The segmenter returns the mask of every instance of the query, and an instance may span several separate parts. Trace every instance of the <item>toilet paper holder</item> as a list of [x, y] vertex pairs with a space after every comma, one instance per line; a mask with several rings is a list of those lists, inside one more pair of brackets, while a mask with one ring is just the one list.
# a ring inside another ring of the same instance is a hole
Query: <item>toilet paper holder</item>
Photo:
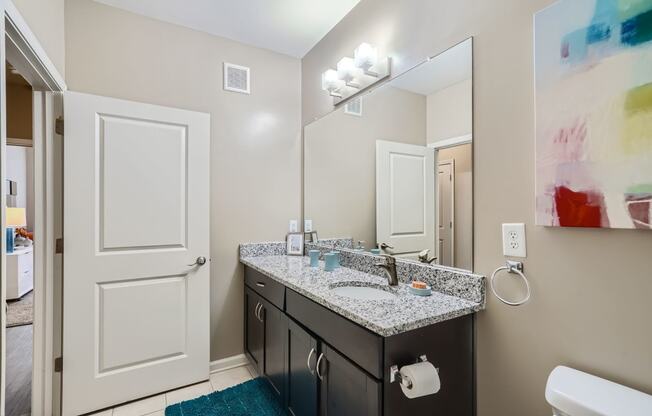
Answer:
[[[394, 365], [390, 367], [390, 383], [393, 383], [397, 381], [402, 385], [408, 389], [412, 389], [412, 381], [407, 377], [403, 376], [400, 372], [398, 365]], [[420, 356], [416, 362], [427, 362], [428, 360], [426, 354]], [[435, 369], [439, 372], [438, 368]]]

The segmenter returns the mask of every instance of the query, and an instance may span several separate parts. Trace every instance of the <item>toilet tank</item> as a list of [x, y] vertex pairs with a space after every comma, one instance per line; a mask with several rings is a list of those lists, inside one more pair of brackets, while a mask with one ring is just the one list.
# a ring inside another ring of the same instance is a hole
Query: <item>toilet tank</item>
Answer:
[[652, 396], [647, 394], [592, 375], [565, 366], [558, 366], [551, 373], [547, 382], [545, 395], [547, 402], [553, 407], [554, 415], [573, 416], [652, 416]]

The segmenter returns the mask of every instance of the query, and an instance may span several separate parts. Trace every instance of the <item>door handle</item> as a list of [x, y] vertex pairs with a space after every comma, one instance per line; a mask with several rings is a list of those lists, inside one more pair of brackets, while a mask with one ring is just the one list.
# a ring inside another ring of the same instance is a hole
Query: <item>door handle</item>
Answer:
[[322, 359], [324, 358], [324, 354], [322, 353], [321, 353], [318, 359], [315, 367], [318, 378], [323, 381], [323, 376], [320, 371], [320, 367]]
[[191, 267], [196, 266], [203, 266], [205, 263], [206, 265], [207, 259], [203, 256], [196, 257], [197, 258], [193, 264], [188, 264], [187, 266]]
[[309, 371], [313, 376], [315, 375], [315, 371], [312, 369], [310, 364], [312, 356], [316, 351], [315, 348], [311, 348], [310, 352], [307, 359], [307, 366], [309, 370]]

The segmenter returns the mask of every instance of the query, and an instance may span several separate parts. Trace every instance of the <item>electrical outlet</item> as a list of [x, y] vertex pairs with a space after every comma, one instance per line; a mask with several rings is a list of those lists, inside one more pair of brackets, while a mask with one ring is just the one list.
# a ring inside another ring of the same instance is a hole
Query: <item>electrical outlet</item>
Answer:
[[525, 231], [525, 224], [521, 223], [504, 223], [502, 226], [503, 252], [504, 256], [517, 257], [527, 257]]
[[313, 225], [312, 220], [308, 219], [305, 219], [304, 222], [304, 232], [308, 233], [313, 231]]
[[298, 232], [298, 221], [296, 220], [290, 220], [289, 223], [289, 232]]

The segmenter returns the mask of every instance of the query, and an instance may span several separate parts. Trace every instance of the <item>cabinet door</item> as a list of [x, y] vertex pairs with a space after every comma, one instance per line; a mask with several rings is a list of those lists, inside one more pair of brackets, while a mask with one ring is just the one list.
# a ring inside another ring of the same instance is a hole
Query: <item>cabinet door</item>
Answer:
[[292, 320], [288, 319], [287, 340], [287, 376], [286, 380], [287, 400], [287, 406], [290, 413], [295, 416], [316, 416], [318, 409], [318, 380], [314, 370], [318, 353], [318, 341]]
[[326, 344], [322, 342], [322, 350], [323, 358], [320, 354], [318, 373], [321, 378], [321, 393], [320, 416], [377, 416], [381, 414], [381, 383], [376, 380], [342, 356]]
[[262, 317], [259, 313], [259, 308], [262, 308], [262, 300], [259, 295], [247, 288], [245, 290], [245, 350], [253, 362], [256, 366], [259, 373], [262, 373], [264, 362], [264, 323]]
[[283, 312], [265, 300], [262, 301], [263, 306], [258, 315], [264, 318], [264, 361], [263, 372], [280, 398], [284, 398], [285, 382], [285, 355], [286, 347], [285, 338], [287, 324], [285, 316]]

